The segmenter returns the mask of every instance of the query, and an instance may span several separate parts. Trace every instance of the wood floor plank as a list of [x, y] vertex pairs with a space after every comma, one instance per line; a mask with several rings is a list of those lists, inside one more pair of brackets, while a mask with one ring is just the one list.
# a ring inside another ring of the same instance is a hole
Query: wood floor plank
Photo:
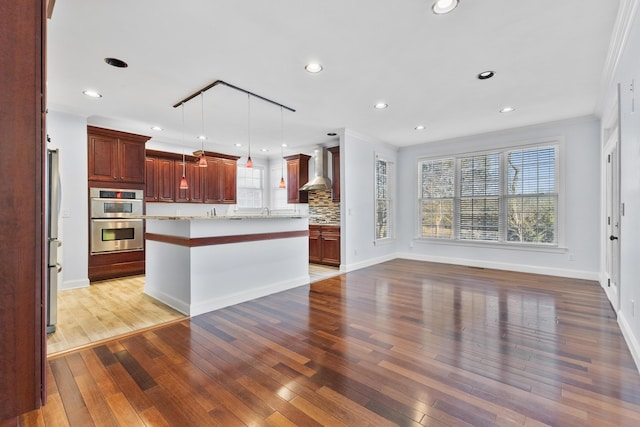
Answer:
[[[106, 341], [96, 346], [51, 357], [48, 362], [48, 405], [19, 418], [19, 425], [152, 425], [391, 426], [586, 426], [640, 426], [640, 376], [618, 326], [615, 315], [599, 285], [591, 281], [464, 267], [398, 259], [181, 321]], [[108, 311], [78, 311], [77, 322], [91, 322], [97, 315], [117, 329], [119, 322]], [[79, 300], [94, 305], [90, 295]], [[126, 321], [137, 323], [134, 313]]]

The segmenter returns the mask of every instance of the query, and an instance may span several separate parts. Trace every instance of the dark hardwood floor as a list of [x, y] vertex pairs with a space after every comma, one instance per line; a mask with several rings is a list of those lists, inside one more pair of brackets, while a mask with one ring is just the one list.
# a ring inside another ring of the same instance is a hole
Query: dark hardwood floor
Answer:
[[395, 260], [291, 290], [50, 359], [47, 381], [49, 400], [45, 407], [20, 417], [18, 425], [73, 426], [104, 425], [234, 426], [253, 425], [294, 426], [383, 426], [387, 425], [420, 426], [640, 426], [640, 378], [603, 291], [595, 282], [401, 260]]

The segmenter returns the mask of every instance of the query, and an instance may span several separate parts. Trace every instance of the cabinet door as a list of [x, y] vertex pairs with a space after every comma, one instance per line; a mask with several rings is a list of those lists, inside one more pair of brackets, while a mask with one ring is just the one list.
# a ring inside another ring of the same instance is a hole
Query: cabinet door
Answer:
[[189, 201], [197, 203], [204, 201], [203, 168], [199, 167], [197, 163], [193, 162], [187, 162], [187, 179], [189, 183]]
[[144, 142], [135, 141], [131, 141], [124, 139], [120, 139], [118, 146], [118, 167], [119, 175], [118, 180], [122, 182], [135, 183], [145, 183], [145, 172], [143, 167], [145, 156], [145, 147]]
[[237, 200], [237, 160], [222, 159], [222, 180], [221, 186], [222, 194], [221, 203], [234, 204]]
[[322, 262], [329, 265], [340, 266], [340, 231], [336, 228], [327, 228], [323, 227], [321, 236], [322, 244]]
[[189, 190], [194, 183], [190, 181], [188, 174], [187, 173], [185, 164], [184, 171], [184, 175], [187, 180], [188, 185], [189, 189], [179, 189], [181, 179], [183, 176], [183, 164], [182, 160], [174, 162], [174, 176], [175, 202], [188, 202], [190, 194]]
[[299, 191], [298, 193], [299, 185], [298, 173], [299, 169], [299, 161], [295, 160], [291, 161], [287, 161], [287, 203], [299, 203]]
[[176, 161], [174, 170], [176, 174], [174, 181], [174, 186], [176, 193], [175, 202], [193, 202], [197, 203], [203, 201], [202, 169], [196, 163], [188, 161], [186, 162], [184, 174], [188, 184], [188, 189], [180, 189], [179, 187], [181, 179], [183, 175], [182, 161]]
[[174, 160], [170, 159], [158, 158], [157, 161], [157, 200], [163, 202], [174, 202], [174, 197], [175, 179]]
[[150, 202], [158, 202], [158, 168], [157, 168], [159, 159], [152, 157], [147, 157], [145, 161], [145, 170], [146, 174], [145, 183], [145, 201]]
[[322, 262], [321, 232], [319, 226], [315, 226], [311, 225], [309, 228], [309, 262]]
[[117, 168], [118, 156], [118, 139], [103, 136], [89, 135], [88, 157], [89, 161], [88, 168], [88, 179], [96, 181], [107, 181], [112, 182], [118, 180], [118, 172]]
[[205, 203], [220, 203], [222, 198], [221, 195], [221, 159], [211, 157], [207, 157], [207, 167], [204, 171], [204, 183], [205, 193], [204, 197]]

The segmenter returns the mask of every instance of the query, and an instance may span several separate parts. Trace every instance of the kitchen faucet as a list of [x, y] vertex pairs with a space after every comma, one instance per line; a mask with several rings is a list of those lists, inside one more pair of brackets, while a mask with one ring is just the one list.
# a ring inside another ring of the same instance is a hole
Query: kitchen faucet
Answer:
[[270, 213], [270, 209], [268, 207], [264, 207], [261, 212], [261, 214], [265, 214], [264, 213], [266, 209], [266, 213], [269, 217]]

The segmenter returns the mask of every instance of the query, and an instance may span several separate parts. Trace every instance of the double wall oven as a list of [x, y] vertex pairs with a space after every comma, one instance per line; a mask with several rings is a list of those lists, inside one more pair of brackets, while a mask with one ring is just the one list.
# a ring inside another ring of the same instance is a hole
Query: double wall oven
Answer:
[[142, 219], [130, 218], [130, 216], [138, 216], [143, 214], [143, 190], [122, 189], [90, 188], [90, 254], [98, 254], [131, 251], [140, 251], [144, 249], [144, 228]]

